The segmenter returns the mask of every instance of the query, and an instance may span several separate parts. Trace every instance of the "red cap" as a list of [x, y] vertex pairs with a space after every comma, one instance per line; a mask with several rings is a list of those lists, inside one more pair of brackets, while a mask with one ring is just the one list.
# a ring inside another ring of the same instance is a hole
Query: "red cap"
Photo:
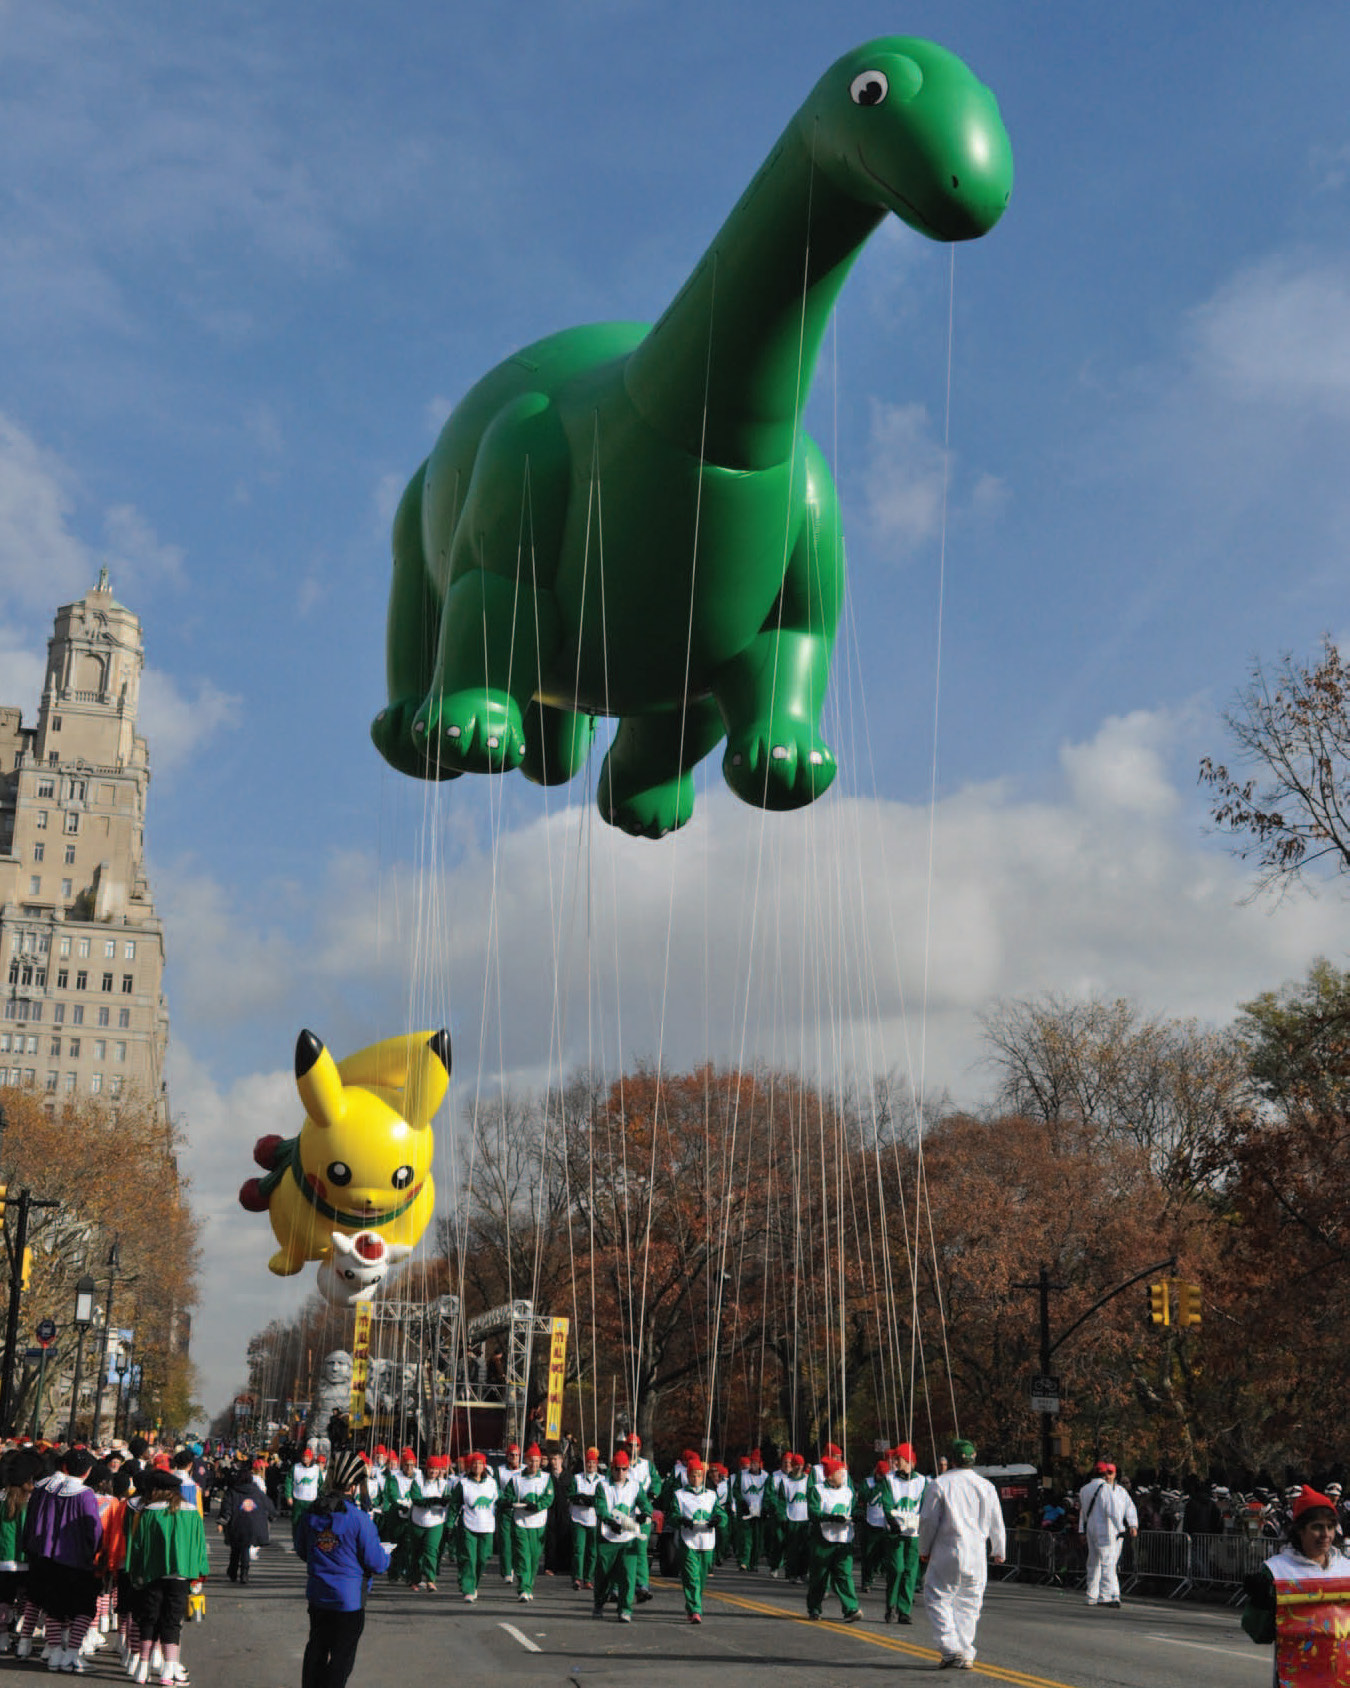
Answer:
[[752, 1462], [762, 1463], [762, 1454], [760, 1449], [755, 1448], [750, 1451], [749, 1457]]
[[843, 1468], [842, 1461], [832, 1458], [826, 1457], [821, 1460], [821, 1465], [823, 1473], [827, 1478]]
[[874, 1475], [878, 1478], [883, 1478], [889, 1475], [890, 1468], [888, 1460], [879, 1460], [875, 1466]]
[[741, 1467], [748, 1468], [751, 1463], [751, 1459], [749, 1455], [740, 1456], [739, 1463]]
[[541, 1448], [535, 1443], [531, 1443], [525, 1450], [525, 1458], [542, 1458]]
[[627, 1438], [629, 1445], [634, 1448], [640, 1448], [642, 1445], [642, 1439], [639, 1434], [635, 1432], [631, 1432]]
[[1116, 1475], [1116, 1467], [1112, 1462], [1101, 1460], [1096, 1463], [1095, 1470], [1096, 1474], [1101, 1475]]
[[621, 1448], [614, 1453], [610, 1462], [612, 1468], [617, 1468], [626, 1469], [630, 1463], [628, 1454]]
[[476, 1451], [471, 1451], [465, 1458], [466, 1466], [480, 1465], [485, 1466], [487, 1465], [486, 1457], [482, 1452]]
[[508, 1454], [515, 1453], [519, 1454], [520, 1450], [519, 1445], [513, 1442], [507, 1445], [505, 1452]]
[[448, 1455], [430, 1455], [427, 1461], [428, 1468], [434, 1470], [441, 1470], [448, 1469], [449, 1465], [449, 1459]]
[[399, 1457], [401, 1462], [416, 1462], [416, 1457], [415, 1451], [410, 1447], [405, 1447], [401, 1452]]
[[911, 1443], [906, 1442], [900, 1444], [892, 1451], [893, 1457], [905, 1460], [912, 1465], [916, 1463], [916, 1451]]
[[1320, 1510], [1328, 1511], [1334, 1521], [1336, 1514], [1336, 1506], [1329, 1497], [1305, 1485], [1292, 1506], [1292, 1521], [1296, 1525], [1310, 1512]]
[[383, 1456], [387, 1455], [389, 1450], [382, 1444], [378, 1444], [374, 1449], [375, 1456]]
[[690, 1473], [697, 1472], [704, 1472], [706, 1469], [702, 1460], [696, 1455], [686, 1462], [686, 1471]]
[[585, 1460], [588, 1462], [592, 1461], [599, 1462], [599, 1450], [594, 1447], [590, 1447], [585, 1450]]
[[371, 1456], [364, 1451], [358, 1451], [358, 1456], [364, 1464], [369, 1465], [371, 1462]]
[[836, 1445], [831, 1443], [826, 1445], [822, 1451], [822, 1466], [827, 1459], [832, 1459], [837, 1461], [842, 1458], [842, 1449]]

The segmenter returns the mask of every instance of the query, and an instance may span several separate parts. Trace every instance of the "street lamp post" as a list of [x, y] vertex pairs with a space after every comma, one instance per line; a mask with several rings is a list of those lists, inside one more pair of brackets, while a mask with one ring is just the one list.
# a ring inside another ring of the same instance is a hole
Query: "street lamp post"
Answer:
[[[119, 1421], [122, 1415], [124, 1403], [124, 1385], [130, 1362], [128, 1353], [125, 1345], [120, 1345], [115, 1361], [115, 1370], [117, 1378], [117, 1393], [114, 1411], [113, 1440], [117, 1438]], [[124, 1426], [122, 1434], [126, 1434]]]
[[104, 1325], [96, 1390], [91, 1441], [96, 1448], [99, 1444], [99, 1429], [104, 1388], [107, 1380], [109, 1344], [112, 1326], [112, 1310], [116, 1279], [120, 1265], [119, 1239], [115, 1236], [107, 1257], [108, 1275], [108, 1294], [105, 1308]]
[[75, 1312], [73, 1322], [78, 1332], [76, 1356], [67, 1439], [68, 1444], [73, 1445], [75, 1441], [77, 1416], [84, 1340], [92, 1321], [96, 1285], [92, 1277], [85, 1275], [80, 1278], [76, 1285]]

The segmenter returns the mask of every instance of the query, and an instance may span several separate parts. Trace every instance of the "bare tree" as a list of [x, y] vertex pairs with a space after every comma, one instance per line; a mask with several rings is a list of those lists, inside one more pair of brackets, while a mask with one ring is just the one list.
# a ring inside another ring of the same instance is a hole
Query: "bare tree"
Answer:
[[1350, 668], [1328, 635], [1319, 661], [1307, 667], [1286, 653], [1272, 675], [1256, 662], [1247, 685], [1223, 719], [1238, 748], [1242, 764], [1256, 771], [1245, 779], [1208, 757], [1201, 760], [1199, 780], [1213, 790], [1211, 813], [1215, 825], [1233, 839], [1238, 858], [1256, 860], [1259, 889], [1285, 890], [1305, 882], [1310, 870], [1324, 865], [1340, 875], [1350, 871]]

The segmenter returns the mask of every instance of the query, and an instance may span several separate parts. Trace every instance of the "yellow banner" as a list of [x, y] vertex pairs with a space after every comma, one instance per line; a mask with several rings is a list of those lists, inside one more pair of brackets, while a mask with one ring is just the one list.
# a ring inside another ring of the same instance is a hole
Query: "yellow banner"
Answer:
[[369, 1346], [372, 1312], [369, 1302], [363, 1302], [356, 1305], [352, 1358], [352, 1377], [349, 1404], [349, 1422], [353, 1430], [364, 1427], [367, 1421], [365, 1410], [369, 1357]]
[[550, 1321], [551, 1337], [545, 1430], [547, 1440], [554, 1441], [560, 1440], [565, 1382], [567, 1338], [569, 1327], [568, 1318], [555, 1318]]

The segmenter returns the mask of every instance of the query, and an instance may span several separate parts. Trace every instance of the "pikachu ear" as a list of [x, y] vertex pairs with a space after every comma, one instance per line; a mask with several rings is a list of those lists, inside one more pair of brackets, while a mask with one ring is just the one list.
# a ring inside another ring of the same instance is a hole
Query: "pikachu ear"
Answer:
[[309, 1030], [303, 1030], [298, 1037], [295, 1054], [295, 1070], [298, 1093], [309, 1118], [322, 1127], [330, 1127], [340, 1120], [345, 1108], [343, 1082], [335, 1062], [319, 1038]]
[[452, 1059], [449, 1032], [443, 1028], [421, 1042], [412, 1053], [403, 1099], [403, 1114], [408, 1123], [417, 1129], [426, 1127], [439, 1107], [448, 1087]]

